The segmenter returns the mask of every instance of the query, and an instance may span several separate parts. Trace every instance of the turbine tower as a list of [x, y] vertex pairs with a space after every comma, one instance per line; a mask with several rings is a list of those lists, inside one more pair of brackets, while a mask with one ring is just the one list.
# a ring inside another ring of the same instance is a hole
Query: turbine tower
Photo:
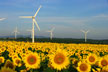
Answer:
[[20, 18], [32, 18], [33, 23], [32, 24], [32, 43], [34, 43], [34, 24], [36, 24], [36, 26], [40, 32], [40, 28], [37, 23], [35, 19], [35, 18], [37, 15], [37, 14], [42, 6], [40, 4], [40, 6], [34, 16], [20, 16]]
[[55, 28], [50, 29], [52, 30], [46, 31], [50, 33], [50, 38], [52, 41], [53, 33], [53, 32]]
[[14, 31], [15, 35], [15, 40], [17, 37], [17, 33], [19, 33], [17, 27], [16, 28]]
[[0, 18], [0, 21], [2, 21], [6, 19], [7, 18]]
[[85, 42], [87, 42], [87, 34], [89, 31], [88, 29], [87, 31], [81, 30], [81, 33], [82, 31], [85, 35]]

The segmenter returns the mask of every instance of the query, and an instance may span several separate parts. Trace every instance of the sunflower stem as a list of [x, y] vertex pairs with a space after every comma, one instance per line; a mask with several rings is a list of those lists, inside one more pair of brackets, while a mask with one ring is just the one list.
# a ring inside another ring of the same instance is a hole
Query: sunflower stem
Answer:
[[33, 69], [31, 69], [30, 72], [33, 72]]

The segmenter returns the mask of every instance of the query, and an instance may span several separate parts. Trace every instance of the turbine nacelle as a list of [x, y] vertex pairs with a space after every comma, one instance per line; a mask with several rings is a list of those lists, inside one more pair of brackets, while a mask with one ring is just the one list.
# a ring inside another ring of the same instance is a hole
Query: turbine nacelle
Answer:
[[50, 32], [50, 33], [54, 31], [55, 28], [54, 27], [50, 30], [45, 32]]
[[16, 30], [15, 28], [14, 33], [19, 33], [18, 29], [17, 28], [16, 26]]
[[88, 29], [87, 31], [81, 30], [81, 32], [86, 33], [90, 32], [89, 31]]
[[34, 15], [33, 17], [32, 15], [32, 19], [35, 19]]

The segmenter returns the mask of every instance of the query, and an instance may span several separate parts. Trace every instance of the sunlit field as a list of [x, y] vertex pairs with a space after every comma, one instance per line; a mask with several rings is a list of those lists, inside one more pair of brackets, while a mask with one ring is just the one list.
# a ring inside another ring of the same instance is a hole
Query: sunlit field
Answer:
[[0, 72], [107, 72], [108, 70], [108, 45], [94, 44], [74, 44], [54, 43], [47, 43], [49, 42], [41, 43], [35, 43], [25, 42], [7, 41], [0, 41]]
[[108, 0], [0, 0], [0, 72], [108, 72]]

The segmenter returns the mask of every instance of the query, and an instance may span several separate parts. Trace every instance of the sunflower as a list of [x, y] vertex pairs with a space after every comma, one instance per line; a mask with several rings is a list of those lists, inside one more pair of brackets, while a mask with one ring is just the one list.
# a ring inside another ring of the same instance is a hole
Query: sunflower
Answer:
[[89, 64], [95, 64], [96, 63], [98, 59], [96, 54], [94, 54], [90, 53], [87, 57], [87, 59], [86, 59]]
[[0, 64], [5, 62], [3, 61], [5, 60], [4, 57], [0, 57]]
[[14, 53], [9, 53], [9, 57], [12, 57]]
[[39, 68], [40, 64], [40, 55], [39, 57], [37, 53], [31, 53], [27, 55], [26, 55], [24, 60], [25, 66], [31, 68], [35, 69]]
[[19, 66], [20, 68], [21, 64], [21, 59], [19, 58], [15, 58], [13, 61], [13, 62], [15, 66]]
[[4, 67], [2, 67], [0, 71], [1, 72], [17, 72], [12, 69]]
[[25, 53], [21, 53], [20, 55], [22, 59], [23, 60], [26, 55]]
[[102, 72], [108, 72], [108, 66], [104, 66], [102, 69]]
[[14, 71], [15, 67], [14, 64], [12, 64], [14, 63], [9, 60], [7, 60], [5, 64], [5, 67], [8, 68], [13, 69]]
[[66, 68], [69, 64], [69, 59], [67, 55], [69, 54], [64, 50], [58, 49], [57, 50], [54, 54], [51, 54], [49, 58], [51, 65], [54, 69], [61, 70], [62, 69], [66, 69]]
[[86, 61], [80, 61], [78, 64], [77, 70], [80, 72], [90, 72], [91, 68], [91, 65], [90, 64], [85, 62]]
[[99, 61], [99, 66], [102, 67], [107, 66], [108, 64], [108, 59], [105, 57], [101, 57]]
[[78, 61], [79, 60], [75, 58], [71, 58], [72, 62], [72, 64], [73, 64], [77, 65]]
[[13, 59], [18, 58], [18, 54], [16, 53], [15, 52], [12, 56], [12, 60], [15, 60]]

